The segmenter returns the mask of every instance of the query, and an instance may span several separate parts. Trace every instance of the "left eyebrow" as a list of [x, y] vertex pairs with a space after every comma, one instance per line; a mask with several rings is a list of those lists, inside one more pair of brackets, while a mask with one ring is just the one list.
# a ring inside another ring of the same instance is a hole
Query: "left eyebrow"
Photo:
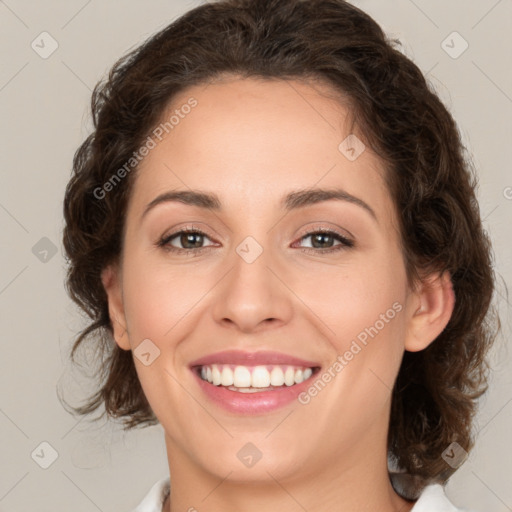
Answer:
[[363, 200], [341, 189], [329, 189], [313, 188], [311, 189], [304, 189], [295, 191], [285, 196], [282, 202], [282, 207], [288, 211], [325, 201], [332, 200], [336, 200], [345, 201], [359, 206], [367, 211], [378, 224], [378, 219], [373, 209]]

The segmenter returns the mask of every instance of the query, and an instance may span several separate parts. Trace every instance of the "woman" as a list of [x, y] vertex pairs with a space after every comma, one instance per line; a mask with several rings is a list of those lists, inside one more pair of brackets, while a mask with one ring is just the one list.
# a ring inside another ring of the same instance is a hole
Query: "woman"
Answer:
[[68, 288], [73, 299], [89, 313], [93, 322], [77, 338], [72, 351], [90, 342], [100, 354], [99, 391], [75, 411], [85, 415], [102, 406], [128, 428], [159, 423], [164, 427], [170, 476], [157, 482], [135, 511], [221, 510], [398, 511], [454, 510], [441, 486], [463, 462], [474, 442], [469, 433], [477, 399], [486, 389], [486, 354], [495, 336], [488, 314], [494, 286], [490, 244], [482, 227], [474, 191], [476, 181], [451, 115], [430, 89], [417, 66], [398, 51], [369, 16], [342, 0], [224, 0], [194, 8], [116, 64], [107, 80], [96, 87], [92, 102], [95, 130], [75, 154], [74, 173], [66, 191], [64, 244], [69, 258]]

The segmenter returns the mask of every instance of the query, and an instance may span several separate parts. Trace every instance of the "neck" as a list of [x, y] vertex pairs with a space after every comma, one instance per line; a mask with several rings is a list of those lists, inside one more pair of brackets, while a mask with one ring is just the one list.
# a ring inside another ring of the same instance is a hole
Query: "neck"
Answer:
[[[371, 450], [365, 442], [371, 442], [370, 436], [363, 436], [349, 451], [345, 450], [340, 454], [333, 453], [330, 460], [294, 471], [293, 476], [275, 478], [279, 467], [266, 467], [262, 479], [246, 480], [238, 479], [235, 471], [227, 467], [224, 475], [215, 475], [198, 465], [166, 436], [166, 441], [171, 479], [171, 494], [164, 506], [164, 512], [192, 511], [206, 509], [212, 512], [260, 512], [264, 510], [279, 510], [283, 512], [295, 512], [301, 509], [311, 512], [354, 511], [409, 512], [415, 504], [400, 497], [394, 490], [389, 479], [386, 449]], [[380, 446], [385, 447], [385, 443], [378, 442]]]

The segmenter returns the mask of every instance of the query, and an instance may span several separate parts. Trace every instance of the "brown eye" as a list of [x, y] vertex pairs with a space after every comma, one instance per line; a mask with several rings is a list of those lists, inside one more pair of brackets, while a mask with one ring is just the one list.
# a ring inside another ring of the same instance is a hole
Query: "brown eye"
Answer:
[[312, 243], [312, 247], [319, 248], [328, 248], [332, 246], [335, 241], [334, 236], [330, 234], [324, 233], [318, 233], [311, 235]]
[[321, 250], [316, 252], [322, 252], [322, 248], [327, 252], [330, 250], [339, 250], [345, 248], [353, 247], [354, 242], [339, 234], [333, 231], [315, 231], [307, 234], [302, 237], [301, 240], [311, 239], [309, 245], [301, 246], [310, 249], [319, 249]]
[[212, 244], [204, 245], [205, 240], [209, 240], [209, 237], [203, 232], [196, 230], [182, 230], [165, 237], [161, 239], [158, 245], [169, 250], [184, 251], [191, 251], [205, 248]]
[[185, 249], [201, 247], [204, 241], [204, 235], [198, 233], [184, 232], [179, 235], [179, 242]]

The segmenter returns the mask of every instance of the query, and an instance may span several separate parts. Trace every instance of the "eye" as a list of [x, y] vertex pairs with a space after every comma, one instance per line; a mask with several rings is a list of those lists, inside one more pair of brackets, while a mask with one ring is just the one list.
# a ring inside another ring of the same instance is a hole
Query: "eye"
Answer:
[[354, 246], [354, 242], [342, 235], [332, 230], [319, 229], [308, 233], [301, 237], [300, 241], [310, 239], [309, 245], [301, 246], [307, 251], [311, 251], [315, 253], [327, 253], [346, 249]]
[[205, 240], [210, 240], [207, 234], [197, 229], [184, 229], [163, 237], [158, 243], [158, 246], [165, 248], [167, 250], [177, 252], [188, 252], [192, 251], [196, 252], [201, 249], [204, 249], [214, 244], [213, 243], [206, 246], [203, 245]]
[[[195, 228], [187, 228], [162, 237], [157, 245], [163, 248], [167, 251], [178, 253], [197, 254], [215, 245], [213, 242], [204, 246], [206, 240], [212, 241], [207, 234], [200, 230]], [[354, 242], [337, 232], [325, 229], [316, 229], [318, 230], [308, 232], [300, 238], [299, 242], [310, 239], [309, 243], [305, 245], [300, 244], [298, 247], [304, 251], [323, 254], [346, 249], [354, 246]], [[296, 247], [295, 243], [292, 247]]]

